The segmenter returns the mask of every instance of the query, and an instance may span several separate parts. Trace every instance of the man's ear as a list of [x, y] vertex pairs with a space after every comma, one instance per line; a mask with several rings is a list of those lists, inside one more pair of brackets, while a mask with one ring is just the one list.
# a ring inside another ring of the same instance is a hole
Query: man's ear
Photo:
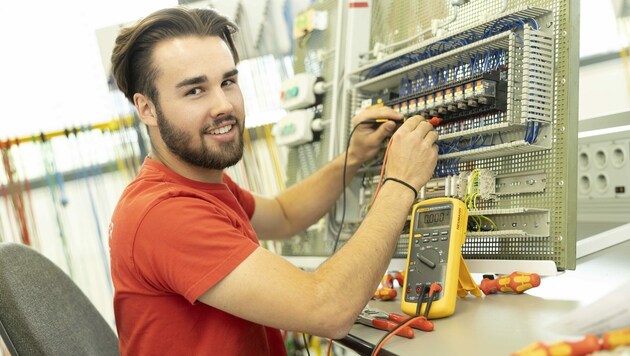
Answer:
[[154, 105], [150, 99], [144, 95], [140, 93], [135, 93], [133, 97], [134, 103], [139, 115], [141, 120], [145, 125], [150, 126], [157, 126], [157, 113]]

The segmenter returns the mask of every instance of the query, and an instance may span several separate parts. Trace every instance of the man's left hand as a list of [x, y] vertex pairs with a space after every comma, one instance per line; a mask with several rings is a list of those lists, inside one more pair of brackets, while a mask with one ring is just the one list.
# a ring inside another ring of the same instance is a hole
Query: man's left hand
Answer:
[[[352, 120], [352, 128], [359, 124], [351, 138], [350, 145], [348, 149], [348, 165], [359, 165], [375, 156], [380, 151], [383, 140], [394, 132], [398, 124], [402, 123], [403, 115], [388, 107], [382, 107], [375, 109], [367, 109], [355, 116]], [[378, 124], [360, 124], [366, 120], [381, 120], [385, 119], [388, 121]]]

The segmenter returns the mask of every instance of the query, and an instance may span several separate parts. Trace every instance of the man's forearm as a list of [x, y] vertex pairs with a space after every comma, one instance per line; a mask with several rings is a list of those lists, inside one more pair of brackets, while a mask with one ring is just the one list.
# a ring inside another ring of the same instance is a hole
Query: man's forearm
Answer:
[[[345, 154], [342, 154], [307, 178], [296, 184], [279, 195], [277, 199], [281, 206], [287, 221], [290, 225], [290, 234], [295, 234], [305, 229], [316, 222], [329, 211], [332, 206], [341, 195], [343, 188], [342, 178], [344, 168]], [[360, 164], [350, 159], [346, 166], [345, 179], [347, 185], [350, 182], [360, 166]], [[308, 202], [308, 209], [304, 208], [305, 202]]]
[[316, 274], [325, 287], [321, 287], [322, 299], [333, 298], [345, 301], [341, 307], [339, 303], [331, 303], [321, 308], [333, 308], [330, 314], [335, 314], [355, 317], [367, 303], [386, 270], [395, 250], [414, 198], [409, 189], [399, 184], [389, 182], [385, 184], [369, 213], [359, 228], [348, 242], [317, 269]]

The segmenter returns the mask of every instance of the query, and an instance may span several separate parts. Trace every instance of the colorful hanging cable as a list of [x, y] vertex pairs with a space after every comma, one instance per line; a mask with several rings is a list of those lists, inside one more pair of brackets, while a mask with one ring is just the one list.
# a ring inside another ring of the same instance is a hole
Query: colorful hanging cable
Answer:
[[21, 154], [19, 149], [21, 141], [17, 138], [14, 140], [17, 154], [17, 160], [19, 164], [20, 171], [23, 172], [23, 177], [24, 191], [26, 192], [27, 204], [28, 208], [27, 213], [31, 223], [30, 226], [30, 230], [31, 246], [38, 250], [39, 250], [40, 246], [39, 241], [39, 233], [37, 227], [33, 206], [33, 202], [31, 194], [31, 187]]
[[11, 197], [11, 201], [13, 205], [20, 227], [22, 242], [27, 245], [30, 245], [30, 241], [27, 221], [25, 211], [21, 185], [19, 181], [16, 184], [15, 169], [12, 163], [11, 154], [8, 147], [8, 144], [3, 144], [0, 140], [0, 150], [2, 154], [3, 164], [8, 180], [8, 192]]
[[56, 187], [56, 182], [55, 178], [58, 174], [54, 160], [54, 153], [50, 141], [46, 139], [45, 135], [42, 133], [40, 136], [41, 141], [33, 140], [34, 142], [38, 142], [41, 156], [43, 160], [45, 171], [45, 178], [49, 191], [50, 191], [55, 213], [55, 217], [58, 227], [58, 231], [69, 274], [72, 278], [74, 275], [72, 265], [71, 255], [68, 244], [60, 208], [62, 204], [61, 199], [61, 192], [58, 185]]
[[72, 131], [72, 137], [75, 139], [71, 139], [69, 130], [66, 130], [66, 136], [76, 147], [75, 152], [77, 153], [80, 167], [83, 179], [88, 196], [90, 204], [92, 215], [96, 226], [97, 234], [96, 234], [99, 251], [103, 264], [108, 288], [112, 294], [114, 289], [109, 281], [112, 281], [109, 266], [109, 259], [104, 246], [105, 242], [102, 235], [101, 227], [94, 197], [92, 193], [92, 189], [90, 185], [90, 181], [88, 175], [81, 152], [81, 148], [76, 127]]

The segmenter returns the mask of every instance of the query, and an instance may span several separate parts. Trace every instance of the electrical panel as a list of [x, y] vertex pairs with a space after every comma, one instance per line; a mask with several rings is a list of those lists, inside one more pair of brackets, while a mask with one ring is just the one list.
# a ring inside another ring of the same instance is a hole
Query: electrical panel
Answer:
[[[442, 118], [436, 129], [439, 134], [439, 160], [432, 179], [420, 190], [419, 201], [437, 197], [459, 198], [468, 208], [468, 231], [462, 254], [472, 272], [505, 273], [522, 270], [544, 274], [534, 266], [552, 266], [553, 271], [575, 268], [577, 197], [577, 148], [578, 20], [579, 4], [568, 0], [429, 1], [369, 0], [353, 7], [335, 0], [323, 0], [311, 4], [309, 8], [327, 14], [327, 28], [311, 32], [308, 26], [299, 27], [294, 44], [294, 65], [296, 73], [308, 73], [325, 82], [329, 92], [322, 96], [320, 112], [325, 124], [318, 140], [290, 147], [288, 153], [287, 186], [305, 177], [344, 151], [351, 128], [351, 118], [362, 108], [376, 104], [389, 106], [406, 116], [419, 115]], [[346, 192], [326, 218], [297, 238], [283, 244], [282, 253], [289, 256], [329, 255], [338, 235], [340, 246], [352, 236], [366, 215], [378, 183], [386, 141], [381, 154], [363, 166], [348, 186]], [[405, 258], [407, 253], [409, 220], [402, 232], [394, 258]], [[475, 267], [489, 261], [492, 269], [482, 270]]]
[[[419, 192], [419, 201], [436, 197], [451, 197], [463, 200], [469, 211], [467, 239], [461, 250], [466, 260], [533, 262], [527, 271], [536, 271], [535, 263], [552, 264], [559, 270], [575, 268], [576, 181], [575, 177], [577, 136], [576, 88], [577, 78], [577, 51], [569, 45], [577, 42], [577, 27], [569, 34], [571, 13], [578, 10], [568, 1], [512, 1], [510, 7], [499, 2], [471, 1], [464, 4], [443, 1], [441, 20], [429, 19], [427, 29], [420, 28], [422, 22], [404, 15], [420, 13], [415, 7], [427, 6], [428, 1], [397, 3], [390, 1], [373, 1], [372, 38], [375, 43], [390, 34], [411, 30], [422, 35], [406, 35], [414, 40], [402, 47], [364, 59], [364, 64], [350, 75], [355, 78], [350, 95], [350, 116], [363, 106], [386, 105], [408, 117], [419, 114], [426, 118], [439, 117], [442, 122], [434, 128], [438, 134], [439, 158], [433, 177]], [[346, 224], [358, 226], [367, 213], [378, 180], [383, 156], [363, 167], [350, 188], [349, 201], [346, 205]], [[404, 257], [407, 251], [408, 231], [404, 230], [395, 257]], [[389, 4], [397, 9], [380, 15], [378, 9]], [[351, 236], [353, 230], [347, 228], [345, 237]]]

